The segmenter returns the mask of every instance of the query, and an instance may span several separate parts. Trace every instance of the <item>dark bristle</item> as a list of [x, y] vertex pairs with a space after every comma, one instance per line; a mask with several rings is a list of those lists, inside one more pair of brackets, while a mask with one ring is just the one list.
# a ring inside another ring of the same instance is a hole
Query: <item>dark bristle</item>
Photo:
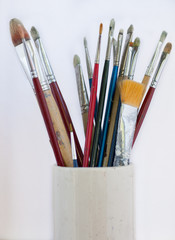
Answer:
[[[16, 46], [17, 46], [22, 43], [22, 36], [25, 38], [25, 40], [29, 40], [30, 38], [30, 37], [24, 26], [19, 20], [14, 18], [14, 20], [13, 18], [10, 22], [10, 30], [12, 41], [15, 47]], [[21, 32], [23, 32], [23, 33], [21, 36]]]

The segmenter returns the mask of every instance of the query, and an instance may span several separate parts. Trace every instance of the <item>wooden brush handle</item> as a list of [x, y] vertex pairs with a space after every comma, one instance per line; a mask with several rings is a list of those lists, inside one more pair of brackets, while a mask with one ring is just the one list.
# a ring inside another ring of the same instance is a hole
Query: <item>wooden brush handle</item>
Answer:
[[66, 166], [71, 167], [73, 167], [73, 162], [71, 154], [71, 147], [69, 138], [67, 134], [66, 129], [63, 122], [60, 112], [54, 99], [50, 89], [45, 91], [44, 92], [45, 98], [47, 103], [52, 121], [53, 125], [57, 138], [58, 143]]
[[85, 137], [86, 135], [87, 126], [88, 118], [88, 110], [86, 113], [85, 111], [82, 115], [83, 122]]
[[116, 87], [113, 100], [112, 103], [112, 107], [111, 114], [109, 120], [109, 124], [107, 136], [106, 145], [106, 149], [104, 158], [103, 163], [103, 167], [107, 167], [108, 166], [108, 162], [110, 151], [111, 144], [112, 142], [113, 132], [114, 130], [115, 122], [117, 111], [119, 99], [119, 94], [118, 83], [124, 78], [122, 77], [118, 77], [117, 84], [116, 82]]
[[143, 121], [145, 117], [151, 101], [153, 95], [155, 90], [155, 88], [151, 87], [150, 87], [148, 91], [141, 107], [139, 113], [137, 117], [136, 127], [134, 136], [133, 141], [133, 146], [134, 144], [134, 143], [136, 139], [142, 125]]
[[145, 90], [149, 82], [150, 78], [150, 76], [146, 75], [145, 75], [142, 81], [142, 84], [146, 85], [145, 86]]

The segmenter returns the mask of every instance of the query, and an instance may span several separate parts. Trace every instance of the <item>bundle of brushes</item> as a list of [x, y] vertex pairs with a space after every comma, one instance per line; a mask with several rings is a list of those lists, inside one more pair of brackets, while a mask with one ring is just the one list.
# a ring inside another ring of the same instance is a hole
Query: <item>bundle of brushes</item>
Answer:
[[[93, 71], [90, 57], [87, 39], [84, 37], [84, 44], [90, 92], [90, 99], [88, 96], [83, 70], [79, 56], [75, 55], [73, 61], [83, 124], [85, 137], [84, 154], [83, 153], [70, 115], [64, 99], [60, 90], [47, 55], [39, 34], [35, 27], [31, 27], [31, 34], [35, 44], [34, 48], [28, 33], [21, 22], [15, 18], [10, 21], [10, 30], [13, 42], [19, 59], [35, 94], [43, 117], [57, 163], [59, 166], [76, 167], [96, 167], [125, 166], [130, 164], [131, 151], [149, 107], [152, 98], [162, 71], [172, 47], [171, 43], [167, 43], [160, 57], [161, 49], [167, 35], [163, 30], [150, 62], [146, 70], [143, 80], [139, 82], [134, 81], [134, 77], [138, 55], [140, 48], [140, 38], [132, 39], [134, 29], [133, 24], [128, 28], [122, 55], [121, 53], [123, 38], [123, 29], [119, 30], [117, 41], [114, 37], [115, 22], [113, 18], [109, 25], [109, 29], [105, 61], [101, 81], [99, 79], [99, 72], [100, 54], [103, 24], [100, 24], [98, 37], [97, 48]], [[112, 48], [113, 48], [113, 68], [108, 93], [107, 88], [109, 73]], [[99, 99], [97, 97], [98, 82], [102, 83], [98, 90], [100, 90]], [[152, 74], [153, 77], [148, 90], [148, 87]], [[107, 101], [105, 107], [105, 98]], [[158, 67], [155, 69], [156, 63]], [[122, 56], [120, 61], [120, 54]]]

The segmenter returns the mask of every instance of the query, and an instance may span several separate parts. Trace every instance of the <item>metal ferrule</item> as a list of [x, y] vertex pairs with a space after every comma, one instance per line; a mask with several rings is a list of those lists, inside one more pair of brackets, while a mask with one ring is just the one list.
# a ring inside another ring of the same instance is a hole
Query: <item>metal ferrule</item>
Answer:
[[126, 63], [124, 71], [124, 76], [128, 77], [130, 67], [131, 61], [131, 59], [133, 48], [132, 46], [129, 46], [128, 50]]
[[117, 134], [117, 139], [115, 149], [115, 154], [113, 166], [124, 166], [129, 165], [130, 161], [130, 155], [135, 128], [137, 117], [137, 108], [135, 107], [130, 106], [126, 104], [122, 104], [121, 107], [119, 121], [118, 129]]
[[72, 155], [72, 159], [77, 159], [76, 151], [74, 138], [73, 133], [74, 132], [70, 132], [71, 142]]
[[118, 34], [117, 46], [116, 61], [116, 66], [120, 66], [119, 65], [120, 58], [122, 45], [123, 39], [123, 34]]
[[134, 76], [136, 65], [137, 60], [139, 51], [139, 47], [133, 47], [133, 49], [131, 59], [130, 67], [128, 75], [128, 79], [133, 80], [134, 78]]
[[110, 27], [108, 37], [108, 41], [107, 45], [106, 56], [105, 60], [110, 60], [111, 53], [112, 43], [113, 36], [114, 28]]
[[85, 84], [84, 78], [80, 64], [77, 64], [75, 68], [76, 77], [78, 92], [80, 105], [81, 109], [81, 112], [82, 114], [88, 111], [89, 107], [89, 101], [87, 91]]
[[119, 76], [123, 77], [124, 75], [125, 65], [126, 67], [127, 55], [129, 46], [129, 42], [131, 42], [132, 37], [132, 33], [128, 33], [126, 37], [124, 48], [122, 57], [121, 62]]
[[97, 47], [96, 55], [95, 59], [95, 63], [99, 63], [100, 58], [100, 54], [101, 42], [101, 35], [99, 35]]
[[49, 84], [56, 81], [53, 70], [52, 69], [51, 65], [48, 58], [42, 42], [40, 38], [35, 41], [35, 45], [37, 49], [40, 60], [45, 74], [49, 83]]
[[151, 76], [154, 70], [155, 64], [158, 57], [161, 49], [162, 43], [160, 40], [158, 43], [155, 51], [148, 67], [147, 68], [145, 75]]
[[86, 61], [88, 76], [88, 78], [91, 79], [93, 78], [93, 74], [91, 62], [89, 53], [88, 48], [89, 47], [85, 47], [85, 51]]
[[164, 52], [162, 54], [156, 70], [152, 81], [151, 83], [151, 87], [156, 88], [157, 84], [162, 72], [165, 65], [167, 61], [169, 54]]
[[117, 66], [117, 42], [113, 37], [113, 65], [116, 66]]

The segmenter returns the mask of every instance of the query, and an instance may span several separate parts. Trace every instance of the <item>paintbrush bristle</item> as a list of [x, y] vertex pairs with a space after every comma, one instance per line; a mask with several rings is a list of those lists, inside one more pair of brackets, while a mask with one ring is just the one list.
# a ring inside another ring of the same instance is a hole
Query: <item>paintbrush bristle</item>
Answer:
[[18, 19], [15, 18], [10, 21], [10, 30], [12, 41], [15, 47], [22, 43], [22, 38], [24, 38], [26, 40], [30, 40], [30, 37], [24, 26]]
[[172, 44], [169, 42], [168, 42], [165, 47], [163, 51], [164, 52], [169, 54], [170, 53], [172, 48]]
[[124, 80], [119, 83], [120, 94], [121, 98], [121, 102], [128, 105], [138, 108], [139, 108], [141, 102], [144, 94], [145, 88], [144, 84], [139, 83], [132, 80], [127, 80], [129, 79], [125, 80]]
[[111, 19], [109, 29], [109, 35], [112, 36], [114, 31], [115, 26], [115, 22], [114, 19]]
[[129, 46], [132, 47], [133, 47], [134, 43], [133, 42], [129, 42]]
[[124, 30], [122, 29], [120, 29], [119, 32], [119, 34], [123, 35]]
[[87, 40], [84, 36], [84, 47], [87, 48]]
[[135, 47], [139, 47], [140, 45], [140, 38], [137, 37], [134, 41], [133, 46]]
[[99, 33], [101, 36], [103, 29], [103, 24], [101, 22], [99, 29]]
[[80, 65], [80, 59], [78, 55], [74, 55], [74, 57], [73, 62], [75, 68], [79, 63]]
[[129, 33], [133, 33], [134, 29], [133, 25], [131, 24], [127, 31], [127, 35]]
[[30, 31], [31, 34], [34, 41], [35, 41], [40, 38], [39, 32], [37, 30], [33, 25]]
[[160, 37], [160, 41], [163, 43], [167, 35], [167, 32], [165, 31], [163, 31]]

